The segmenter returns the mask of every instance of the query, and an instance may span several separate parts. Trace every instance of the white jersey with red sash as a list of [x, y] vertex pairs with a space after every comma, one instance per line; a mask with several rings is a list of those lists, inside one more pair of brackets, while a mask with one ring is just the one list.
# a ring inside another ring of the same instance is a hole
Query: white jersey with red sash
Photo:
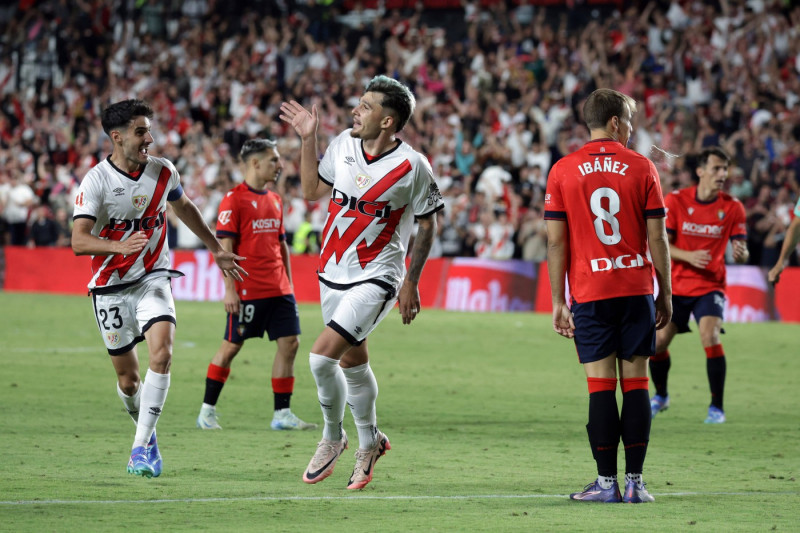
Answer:
[[319, 165], [319, 179], [333, 187], [322, 237], [323, 241], [318, 272], [321, 278], [329, 282], [347, 285], [373, 279], [379, 279], [397, 286], [401, 283], [406, 271], [405, 263], [406, 249], [413, 227], [414, 218], [430, 215], [443, 208], [442, 196], [434, 180], [430, 164], [424, 156], [402, 141], [393, 149], [371, 159], [364, 153], [361, 139], [351, 138], [349, 129], [343, 132], [332, 141]]
[[178, 172], [170, 161], [151, 156], [141, 173], [135, 177], [119, 169], [106, 158], [89, 171], [82, 182], [75, 202], [73, 219], [88, 218], [94, 220], [92, 234], [100, 238], [121, 241], [138, 231], [144, 231], [150, 239], [141, 252], [129, 256], [117, 255], [102, 255], [92, 256], [92, 277], [88, 286], [90, 290], [112, 291], [154, 276], [181, 276], [180, 272], [170, 270], [169, 248], [167, 243], [166, 202], [177, 200], [183, 193]]

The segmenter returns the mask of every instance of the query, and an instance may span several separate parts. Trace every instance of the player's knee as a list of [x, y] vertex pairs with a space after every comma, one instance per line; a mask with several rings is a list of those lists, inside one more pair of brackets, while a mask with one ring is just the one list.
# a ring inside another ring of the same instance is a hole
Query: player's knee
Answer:
[[294, 363], [299, 346], [299, 340], [297, 336], [292, 337], [284, 337], [279, 339], [277, 352], [276, 356], [278, 357], [287, 363]]
[[720, 334], [716, 332], [705, 333], [705, 334], [701, 333], [701, 342], [704, 347], [708, 347], [717, 345], [721, 344]]
[[227, 342], [223, 344], [214, 360], [219, 360], [219, 365], [225, 367], [229, 367], [234, 358], [238, 355], [242, 347], [242, 344], [238, 344]]
[[172, 351], [170, 346], [162, 346], [156, 349], [150, 351], [149, 368], [156, 372], [164, 374], [168, 373], [171, 366]]
[[140, 378], [138, 372], [130, 373], [118, 374], [118, 382], [120, 390], [127, 396], [133, 396], [140, 387]]
[[298, 350], [299, 346], [299, 338], [296, 336], [286, 338], [284, 344], [285, 350], [289, 355], [293, 359], [294, 359]]

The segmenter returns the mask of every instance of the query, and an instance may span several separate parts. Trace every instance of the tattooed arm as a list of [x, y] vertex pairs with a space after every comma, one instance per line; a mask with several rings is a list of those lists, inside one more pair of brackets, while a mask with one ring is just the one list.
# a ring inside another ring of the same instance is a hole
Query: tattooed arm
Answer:
[[421, 274], [431, 249], [436, 231], [436, 213], [429, 216], [417, 219], [418, 225], [418, 231], [414, 241], [409, 269], [399, 293], [398, 302], [403, 324], [410, 324], [420, 310], [420, 299], [418, 285]]

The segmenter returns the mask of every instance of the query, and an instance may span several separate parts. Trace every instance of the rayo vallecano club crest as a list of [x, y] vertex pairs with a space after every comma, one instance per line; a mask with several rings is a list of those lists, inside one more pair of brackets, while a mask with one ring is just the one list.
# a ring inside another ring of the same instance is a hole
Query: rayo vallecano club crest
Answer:
[[132, 203], [135, 208], [139, 210], [143, 209], [147, 205], [148, 197], [145, 195], [138, 195], [132, 197]]
[[358, 174], [355, 178], [356, 185], [360, 188], [364, 188], [368, 186], [369, 185], [371, 181], [371, 177], [365, 174]]
[[107, 332], [106, 335], [108, 342], [111, 346], [115, 346], [119, 344], [120, 340], [120, 336], [118, 332]]

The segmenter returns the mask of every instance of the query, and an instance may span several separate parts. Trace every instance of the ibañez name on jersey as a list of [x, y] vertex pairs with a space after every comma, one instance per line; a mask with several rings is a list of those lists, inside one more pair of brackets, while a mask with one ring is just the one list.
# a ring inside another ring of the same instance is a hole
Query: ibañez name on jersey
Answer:
[[602, 157], [595, 157], [593, 162], [587, 160], [577, 166], [579, 172], [584, 176], [596, 172], [613, 173], [625, 176], [629, 165], [619, 161], [610, 156], [604, 156]]

